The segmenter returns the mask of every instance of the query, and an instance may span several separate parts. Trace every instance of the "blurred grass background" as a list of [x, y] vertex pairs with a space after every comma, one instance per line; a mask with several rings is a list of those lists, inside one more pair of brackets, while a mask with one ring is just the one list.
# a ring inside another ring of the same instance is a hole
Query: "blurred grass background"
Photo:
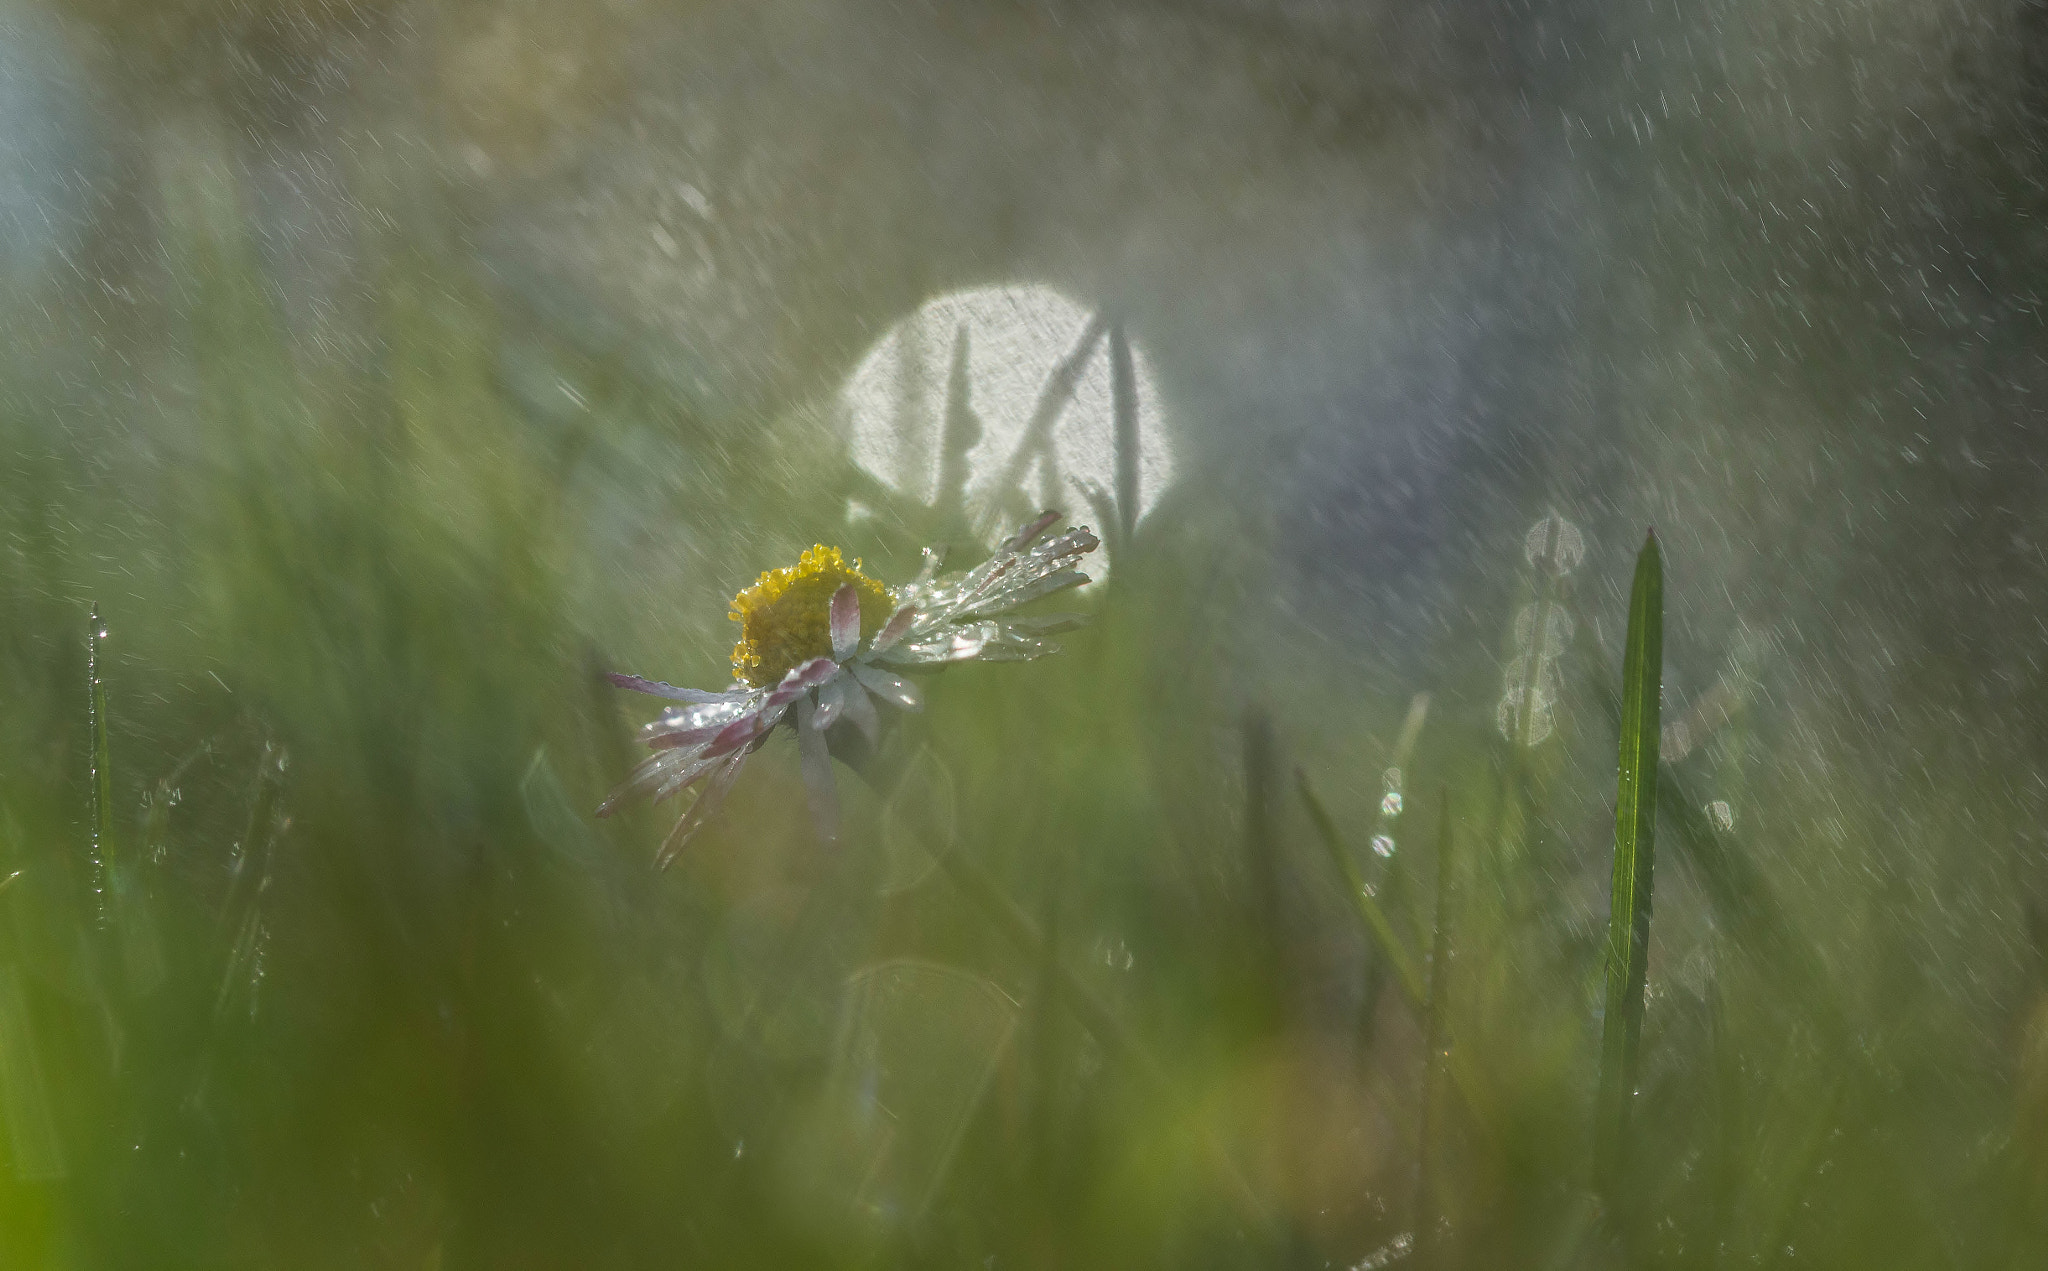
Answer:
[[[828, 16], [797, 6], [81, 2], [4, 8], [16, 182], [39, 214], [10, 219], [0, 427], [0, 1266], [2036, 1267], [2048, 1248], [2048, 998], [2042, 992], [2039, 408], [2037, 17], [1985, 4], [1934, 37], [1913, 5], [1664, 15], [1590, 4], [1471, 17], [1389, 3], [1337, 21], [1310, 7], [966, 6]], [[771, 745], [673, 872], [649, 871], [668, 809], [594, 820], [645, 710], [598, 679], [613, 668], [709, 687], [725, 676], [731, 593], [818, 541], [907, 579], [928, 529], [853, 466], [829, 394], [888, 325], [949, 288], [1046, 280], [1126, 319], [1156, 368], [1180, 477], [1087, 598], [1097, 621], [1048, 662], [945, 671], [869, 787], [845, 771], [847, 846], [817, 849], [787, 743]], [[1628, 555], [1655, 519], [1671, 576], [1655, 929], [1626, 1185], [1596, 1200], [1591, 1158]], [[108, 829], [96, 869], [88, 613], [100, 613]], [[1297, 764], [1386, 926], [1376, 940], [1297, 792]], [[1442, 1079], [1386, 938], [1437, 986]]]

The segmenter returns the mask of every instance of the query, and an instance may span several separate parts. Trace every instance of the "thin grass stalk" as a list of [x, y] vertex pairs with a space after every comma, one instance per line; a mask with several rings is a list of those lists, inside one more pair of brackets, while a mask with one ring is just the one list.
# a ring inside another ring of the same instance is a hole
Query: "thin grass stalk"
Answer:
[[115, 888], [113, 853], [111, 771], [106, 692], [99, 665], [100, 649], [107, 635], [95, 603], [90, 610], [87, 649], [91, 746], [90, 781], [90, 845], [95, 921], [101, 928], [112, 926]]
[[1263, 1027], [1276, 1030], [1285, 1022], [1288, 981], [1283, 915], [1281, 863], [1275, 823], [1276, 745], [1271, 717], [1260, 707], [1248, 708], [1241, 728], [1245, 779], [1244, 848], [1251, 885], [1254, 914], [1253, 953], [1258, 965], [1258, 1009], [1264, 1014]]
[[[1392, 966], [1408, 1004], [1427, 1021], [1430, 1013], [1431, 989], [1385, 915], [1384, 909], [1367, 889], [1329, 813], [1308, 783], [1305, 774], [1297, 767], [1297, 787], [1319, 836], [1346, 880], [1361, 920]], [[1500, 1144], [1499, 1116], [1477, 1073], [1462, 1053], [1446, 1044], [1447, 1075], [1457, 1089], [1474, 1128], [1496, 1147]]]
[[1415, 961], [1401, 941], [1342, 840], [1333, 818], [1314, 791], [1304, 770], [1297, 766], [1295, 771], [1297, 792], [1322, 843], [1345, 882], [1347, 894], [1380, 952], [1394, 970], [1409, 1001], [1419, 1005], [1427, 1002], [1430, 991]]
[[[1414, 694], [1382, 778], [1383, 796], [1372, 826], [1372, 841], [1394, 840], [1401, 811], [1403, 776], [1428, 714], [1431, 696], [1427, 691]], [[1371, 857], [1362, 857], [1361, 873], [1380, 908], [1394, 917], [1406, 917], [1412, 931], [1423, 925], [1413, 910], [1403, 857], [1393, 854], [1376, 866]], [[1379, 1002], [1391, 972], [1385, 958], [1374, 958], [1366, 964], [1357, 1011], [1357, 1044], [1362, 1054], [1370, 1051], [1374, 1044]]]
[[1447, 786], [1440, 793], [1437, 851], [1437, 887], [1428, 994], [1425, 1016], [1425, 1059], [1417, 1150], [1417, 1199], [1415, 1215], [1415, 1239], [1421, 1265], [1428, 1268], [1436, 1264], [1442, 1224], [1441, 1196], [1437, 1187], [1435, 1142], [1441, 1131], [1443, 1093], [1449, 1072], [1449, 1041], [1446, 1020], [1452, 946], [1451, 931], [1456, 870], [1450, 796]]
[[1652, 531], [1641, 550], [1633, 582], [1624, 655], [1615, 846], [1606, 952], [1606, 991], [1595, 1137], [1595, 1182], [1610, 1201], [1620, 1174], [1627, 1136], [1629, 1107], [1636, 1081], [1650, 931], [1660, 733], [1659, 715], [1662, 656], [1662, 575], [1660, 550]]

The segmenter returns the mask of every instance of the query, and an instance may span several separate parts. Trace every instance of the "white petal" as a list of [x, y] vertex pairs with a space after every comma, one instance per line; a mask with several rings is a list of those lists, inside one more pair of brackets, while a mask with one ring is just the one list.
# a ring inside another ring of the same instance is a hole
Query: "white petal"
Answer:
[[880, 728], [879, 717], [867, 691], [854, 679], [843, 679], [835, 682], [843, 684], [845, 713], [872, 746], [878, 741]]
[[751, 749], [743, 749], [730, 755], [714, 771], [708, 784], [666, 837], [657, 853], [655, 864], [657, 870], [666, 869], [706, 820], [718, 810], [735, 781]]
[[917, 607], [906, 603], [896, 611], [875, 637], [870, 646], [871, 650], [877, 652], [885, 650], [901, 639], [912, 627], [918, 615]]
[[651, 745], [657, 738], [705, 728], [715, 728], [738, 718], [752, 709], [755, 703], [743, 697], [711, 703], [671, 708], [664, 711], [659, 718], [643, 727], [641, 736]]
[[[818, 689], [817, 696], [817, 706], [811, 725], [820, 732], [827, 731], [845, 709], [845, 693], [853, 681], [847, 676], [839, 674]], [[857, 686], [853, 686], [853, 691], [860, 691]]]
[[849, 668], [863, 686], [893, 705], [908, 711], [917, 711], [922, 709], [921, 692], [907, 680], [873, 666], [856, 662]]

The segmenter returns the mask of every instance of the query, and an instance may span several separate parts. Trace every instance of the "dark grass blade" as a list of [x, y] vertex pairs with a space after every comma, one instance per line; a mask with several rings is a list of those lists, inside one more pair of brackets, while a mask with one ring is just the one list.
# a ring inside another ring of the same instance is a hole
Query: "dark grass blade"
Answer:
[[1261, 1028], [1276, 1028], [1283, 1023], [1288, 992], [1287, 953], [1282, 896], [1282, 869], [1275, 823], [1276, 745], [1271, 718], [1262, 707], [1248, 708], [1242, 724], [1243, 763], [1245, 778], [1244, 848], [1251, 893], [1249, 898], [1255, 927], [1251, 955], [1258, 961], [1259, 1007], [1268, 1017], [1260, 1021]]
[[1425, 1022], [1425, 1062], [1418, 1134], [1415, 1240], [1423, 1267], [1436, 1264], [1442, 1224], [1442, 1207], [1437, 1178], [1435, 1144], [1442, 1125], [1443, 1095], [1449, 1071], [1449, 1038], [1446, 1026], [1450, 964], [1452, 953], [1451, 929], [1456, 871], [1450, 797], [1447, 787], [1440, 795], [1437, 853], [1437, 882], [1434, 929]]
[[1595, 1132], [1595, 1181], [1608, 1195], [1619, 1176], [1643, 1017], [1647, 954], [1649, 945], [1660, 732], [1662, 581], [1660, 552], [1653, 532], [1640, 552], [1632, 589], [1624, 657], [1615, 846], [1606, 957], [1606, 994]]

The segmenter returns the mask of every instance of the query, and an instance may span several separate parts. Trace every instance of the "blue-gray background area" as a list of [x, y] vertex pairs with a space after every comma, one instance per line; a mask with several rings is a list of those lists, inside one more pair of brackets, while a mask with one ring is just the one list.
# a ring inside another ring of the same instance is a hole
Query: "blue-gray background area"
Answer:
[[2040, 787], [2017, 776], [2048, 750], [2040, 662], [2048, 516], [2040, 439], [2048, 17], [2020, 0], [1623, 3], [1040, 2], [662, 5], [60, 3], [16, 3], [0, 13], [0, 262], [9, 273], [15, 395], [113, 453], [177, 450], [176, 368], [154, 357], [183, 283], [162, 260], [163, 170], [187, 158], [229, 169], [298, 359], [374, 371], [379, 358], [359, 189], [485, 286], [506, 317], [502, 381], [541, 430], [578, 398], [574, 368], [599, 364], [663, 387], [691, 417], [680, 451], [614, 436], [625, 470], [704, 446], [725, 451], [829, 394], [876, 339], [924, 299], [964, 286], [1037, 281], [1124, 317], [1156, 372], [1180, 481], [1143, 529], [1215, 575], [1215, 633], [1253, 694], [1313, 703], [1337, 685], [1400, 698], [1423, 687], [1476, 721], [1492, 712], [1531, 525], [1554, 508], [1585, 533], [1574, 610], [1611, 652], [1633, 550], [1650, 524], [1662, 533], [1673, 584], [1673, 709], [1711, 684], [1744, 638], [1762, 642], [1775, 701], [1882, 774], [1985, 761], [2011, 766], [2008, 796], [2036, 808]]

